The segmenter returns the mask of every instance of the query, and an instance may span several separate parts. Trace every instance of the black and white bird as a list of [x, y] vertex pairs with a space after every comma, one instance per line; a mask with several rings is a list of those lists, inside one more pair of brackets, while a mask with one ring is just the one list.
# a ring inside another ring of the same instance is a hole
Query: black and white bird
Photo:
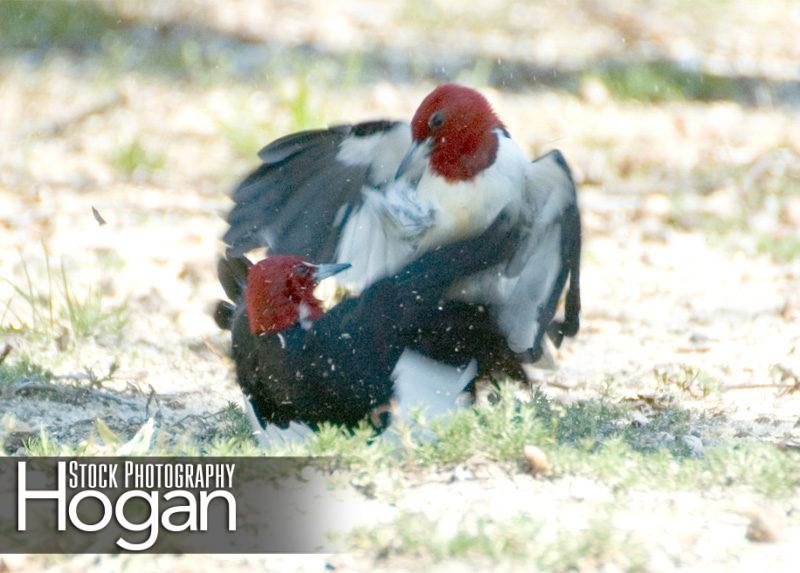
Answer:
[[[376, 412], [372, 422], [381, 429], [391, 420], [383, 414], [406, 411], [437, 399], [449, 410], [470, 380], [466, 379], [456, 388], [435, 387], [423, 404], [405, 403], [420, 400], [419, 388], [405, 388], [391, 376], [404, 350], [447, 338], [452, 345], [459, 345], [457, 322], [467, 314], [461, 308], [452, 313], [443, 299], [446, 289], [461, 277], [494, 268], [512, 253], [519, 239], [519, 227], [514, 217], [502, 211], [496, 222], [478, 236], [432, 249], [390, 276], [372, 283], [358, 297], [345, 299], [326, 313], [314, 290], [322, 279], [347, 269], [348, 264], [315, 264], [295, 255], [271, 255], [252, 266], [246, 258], [223, 258], [218, 265], [219, 279], [231, 302], [219, 301], [215, 315], [218, 325], [232, 332], [231, 352], [236, 366], [237, 380], [262, 429], [270, 425], [285, 429], [294, 423], [313, 428], [324, 422], [353, 426]], [[504, 342], [492, 327], [481, 329], [488, 316], [476, 317], [470, 339], [480, 338], [487, 351], [493, 347], [500, 356]]]
[[[545, 332], [559, 346], [564, 336], [574, 336], [579, 330], [581, 229], [576, 190], [568, 164], [557, 149], [530, 162], [481, 93], [466, 87], [447, 83], [436, 88], [422, 101], [411, 122], [375, 121], [296, 133], [278, 139], [259, 152], [262, 164], [243, 181], [233, 193], [234, 206], [228, 217], [229, 228], [224, 237], [230, 255], [239, 255], [258, 247], [267, 247], [269, 253], [293, 253], [318, 262], [346, 262], [352, 266], [337, 278], [356, 293], [437, 246], [461, 238], [475, 236], [487, 228], [505, 205], [511, 205], [525, 230], [513, 252], [494, 268], [462, 277], [448, 292], [449, 301], [485, 305], [497, 328], [521, 363], [532, 363], [541, 357]], [[554, 317], [565, 290], [564, 317], [559, 321]]]

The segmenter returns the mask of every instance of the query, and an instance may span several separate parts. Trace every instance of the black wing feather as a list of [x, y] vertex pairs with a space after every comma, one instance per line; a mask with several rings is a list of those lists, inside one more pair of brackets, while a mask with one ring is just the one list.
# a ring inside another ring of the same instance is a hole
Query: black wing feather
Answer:
[[298, 254], [319, 262], [333, 258], [338, 237], [334, 225], [337, 213], [342, 206], [360, 201], [362, 187], [368, 183], [370, 166], [368, 157], [363, 164], [348, 165], [336, 158], [342, 144], [347, 138], [366, 137], [393, 129], [398, 123], [389, 121], [374, 121], [353, 125], [341, 125], [322, 130], [311, 130], [284, 136], [273, 142], [258, 153], [263, 163], [240, 183], [231, 196], [235, 204], [228, 217], [229, 229], [222, 238], [229, 247], [228, 254], [236, 256], [256, 248], [268, 246], [271, 252]]

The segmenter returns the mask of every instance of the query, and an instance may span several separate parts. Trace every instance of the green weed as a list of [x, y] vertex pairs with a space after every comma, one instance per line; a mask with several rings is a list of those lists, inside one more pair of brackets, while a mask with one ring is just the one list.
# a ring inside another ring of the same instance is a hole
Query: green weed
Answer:
[[52, 377], [52, 373], [46, 369], [35, 363], [27, 356], [24, 355], [15, 360], [8, 359], [0, 364], [0, 385], [5, 384], [23, 381], [31, 381], [48, 382]]
[[[0, 331], [27, 333], [63, 342], [69, 339], [85, 339], [95, 336], [108, 335], [119, 336], [127, 321], [127, 308], [123, 305], [107, 305], [100, 292], [90, 289], [83, 294], [76, 293], [62, 261], [58, 272], [52, 268], [49, 254], [45, 249], [46, 287], [40, 286], [40, 281], [34, 280], [26, 261], [20, 256], [24, 279], [21, 284], [6, 280], [16, 295], [8, 300], [0, 319]], [[23, 305], [14, 305], [15, 300], [21, 300]], [[12, 323], [7, 322], [9, 318], [13, 319]]]
[[757, 245], [757, 249], [759, 253], [768, 255], [775, 261], [781, 263], [789, 263], [793, 261], [800, 260], [800, 235], [795, 236], [787, 235], [779, 237], [768, 235], [759, 237]]
[[401, 513], [391, 524], [355, 530], [348, 538], [349, 544], [358, 549], [364, 549], [383, 557], [394, 555], [437, 561], [448, 559], [500, 561], [512, 560], [532, 562], [542, 571], [578, 571], [602, 569], [604, 565], [615, 565], [625, 571], [641, 571], [647, 558], [643, 547], [628, 537], [617, 534], [609, 520], [591, 521], [584, 530], [577, 532], [562, 532], [553, 539], [545, 537], [543, 525], [524, 513], [505, 519], [482, 517], [448, 537], [441, 534], [435, 521], [420, 513]]
[[732, 79], [703, 72], [683, 69], [671, 62], [656, 62], [634, 63], [610, 67], [586, 74], [596, 77], [603, 82], [613, 97], [624, 100], [633, 100], [651, 103], [697, 100], [704, 101], [723, 99], [734, 100], [737, 95], [737, 85]]
[[111, 165], [118, 171], [129, 177], [147, 177], [164, 167], [165, 162], [165, 156], [161, 153], [144, 147], [141, 142], [136, 139], [119, 147], [108, 155], [108, 159]]

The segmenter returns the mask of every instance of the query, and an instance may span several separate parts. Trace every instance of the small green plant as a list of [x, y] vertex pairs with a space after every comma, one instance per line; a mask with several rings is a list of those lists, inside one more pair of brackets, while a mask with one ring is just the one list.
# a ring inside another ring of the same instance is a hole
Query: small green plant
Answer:
[[143, 146], [139, 140], [134, 140], [121, 146], [109, 155], [109, 162], [116, 170], [124, 174], [128, 177], [146, 177], [151, 175], [162, 168], [165, 163], [165, 158], [162, 153], [149, 150]]
[[779, 237], [767, 235], [759, 238], [757, 245], [757, 249], [759, 253], [768, 255], [775, 261], [779, 263], [789, 263], [800, 259], [800, 235], [795, 236], [787, 235]]
[[[99, 335], [119, 335], [127, 322], [127, 308], [123, 305], [109, 305], [104, 302], [101, 293], [91, 290], [82, 295], [76, 293], [67, 274], [63, 261], [57, 274], [51, 266], [49, 254], [45, 248], [46, 288], [39, 286], [40, 282], [33, 279], [27, 262], [20, 256], [25, 281], [22, 285], [6, 279], [18, 299], [23, 301], [23, 308], [14, 305], [14, 298], [9, 299], [0, 318], [0, 330], [24, 332], [56, 340], [63, 345], [68, 339], [79, 340]], [[10, 317], [14, 319], [13, 325], [6, 321]]]
[[537, 564], [542, 571], [575, 571], [604, 570], [606, 565], [614, 565], [613, 569], [630, 572], [645, 571], [648, 557], [647, 552], [641, 544], [632, 539], [630, 535], [622, 535], [616, 531], [610, 519], [606, 520], [600, 519], [589, 523], [585, 529], [577, 533], [567, 531], [559, 533], [555, 541], [543, 547], [537, 556]]
[[590, 73], [603, 82], [613, 96], [619, 99], [654, 103], [670, 101], [734, 99], [737, 93], [737, 86], [734, 80], [700, 71], [682, 69], [673, 63], [656, 61], [612, 66]]
[[61, 446], [42, 426], [38, 436], [31, 438], [24, 443], [24, 446], [27, 451], [27, 455], [34, 456], [50, 456], [69, 455], [75, 453], [75, 450]]
[[641, 570], [647, 558], [646, 551], [637, 542], [616, 532], [610, 520], [591, 521], [583, 532], [560, 532], [555, 539], [549, 540], [543, 534], [545, 527], [524, 512], [505, 519], [481, 517], [463, 526], [451, 536], [443, 536], [435, 521], [421, 513], [403, 512], [391, 523], [376, 527], [356, 529], [348, 538], [349, 544], [358, 549], [364, 549], [385, 557], [390, 555], [420, 557], [436, 561], [448, 559], [483, 559], [493, 562], [512, 560], [534, 561], [540, 571], [577, 571], [602, 569], [603, 565], [614, 564], [626, 571]]
[[236, 156], [251, 163], [257, 159], [257, 154], [270, 140], [273, 136], [273, 132], [269, 126], [261, 124], [249, 124], [244, 127], [231, 125], [223, 127], [223, 132], [231, 149]]
[[217, 414], [218, 421], [213, 430], [213, 438], [220, 440], [233, 440], [252, 441], [253, 437], [252, 435], [253, 431], [248, 418], [239, 405], [233, 402], [228, 402], [225, 408]]
[[23, 381], [35, 381], [46, 382], [52, 379], [52, 373], [46, 369], [35, 363], [27, 356], [24, 355], [14, 361], [6, 360], [0, 363], [0, 385], [5, 384]]
[[717, 380], [701, 370], [685, 365], [680, 365], [678, 372], [662, 369], [656, 369], [654, 373], [656, 380], [656, 389], [661, 392], [669, 392], [675, 389], [688, 396], [694, 399], [702, 399], [707, 398], [711, 395], [719, 392], [721, 385]]
[[319, 102], [313, 101], [311, 95], [313, 91], [310, 76], [315, 70], [310, 70], [299, 73], [284, 94], [282, 104], [287, 110], [291, 119], [288, 131], [293, 132], [318, 127], [324, 124], [325, 111]]

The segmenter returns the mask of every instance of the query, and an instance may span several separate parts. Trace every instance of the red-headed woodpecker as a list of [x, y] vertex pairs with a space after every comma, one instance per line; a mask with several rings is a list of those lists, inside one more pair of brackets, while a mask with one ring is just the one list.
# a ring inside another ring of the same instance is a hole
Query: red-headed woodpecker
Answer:
[[[357, 292], [438, 245], [482, 232], [507, 203], [521, 219], [525, 231], [513, 253], [495, 268], [460, 280], [448, 293], [449, 299], [485, 304], [510, 347], [525, 363], [539, 358], [545, 331], [559, 345], [563, 336], [573, 336], [578, 332], [580, 305], [579, 280], [581, 229], [576, 192], [568, 165], [559, 151], [553, 151], [532, 162], [512, 139], [486, 99], [474, 89], [448, 83], [435, 89], [422, 101], [411, 122], [376, 121], [297, 133], [278, 139], [259, 152], [263, 163], [239, 185], [232, 196], [235, 204], [228, 218], [229, 228], [224, 238], [234, 256], [265, 245], [271, 253], [299, 253], [313, 260], [347, 262], [353, 266], [339, 278]], [[558, 302], [567, 286], [564, 321], [554, 321]]]
[[[478, 236], [432, 249], [396, 273], [370, 284], [357, 298], [346, 299], [326, 313], [313, 291], [322, 278], [344, 271], [349, 264], [316, 265], [294, 255], [269, 256], [252, 266], [245, 258], [222, 258], [218, 267], [220, 281], [231, 302], [219, 302], [215, 316], [218, 326], [232, 331], [232, 356], [236, 364], [237, 380], [262, 424], [266, 422], [282, 427], [297, 421], [312, 426], [324, 422], [354, 425], [394, 398], [401, 402], [414, 400], [413, 392], [393, 385], [392, 373], [405, 348], [428, 348], [433, 340], [455, 345], [462, 343], [456, 332], [470, 330], [470, 341], [482, 338], [484, 346], [497, 349], [497, 360], [503, 359], [504, 340], [496, 332], [485, 313], [475, 313], [469, 325], [463, 321], [473, 311], [460, 305], [454, 312], [443, 299], [446, 291], [457, 279], [495, 267], [512, 254], [521, 234], [517, 216], [504, 210], [490, 227]], [[465, 380], [452, 394], [451, 404], [469, 380]], [[435, 383], [426, 384], [435, 393]]]

